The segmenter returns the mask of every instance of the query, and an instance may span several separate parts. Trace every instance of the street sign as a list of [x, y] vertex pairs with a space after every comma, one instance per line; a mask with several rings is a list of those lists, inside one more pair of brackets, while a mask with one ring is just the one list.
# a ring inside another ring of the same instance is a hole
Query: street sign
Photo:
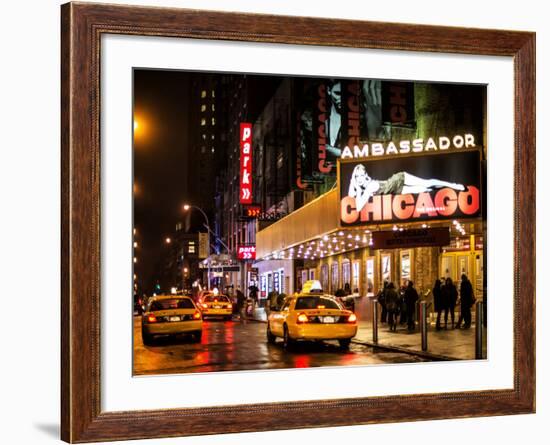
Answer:
[[247, 219], [253, 219], [257, 218], [261, 215], [262, 211], [260, 205], [250, 205], [246, 206], [243, 206], [242, 209], [242, 215], [241, 213], [242, 218]]
[[371, 247], [374, 249], [384, 249], [403, 248], [416, 247], [439, 246], [448, 246], [450, 243], [450, 232], [448, 227], [439, 227], [435, 228], [425, 228], [402, 230], [382, 231], [372, 232], [372, 243]]
[[255, 260], [256, 256], [256, 248], [255, 244], [248, 244], [246, 245], [239, 245], [237, 251], [237, 259], [242, 260]]

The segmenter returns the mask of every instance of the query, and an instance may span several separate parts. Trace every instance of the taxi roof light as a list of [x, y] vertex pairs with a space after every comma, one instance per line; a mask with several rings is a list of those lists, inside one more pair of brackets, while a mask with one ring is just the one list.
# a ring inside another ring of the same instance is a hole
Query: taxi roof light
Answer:
[[322, 286], [319, 280], [309, 280], [304, 283], [302, 290], [302, 293], [316, 293], [321, 292], [323, 291]]

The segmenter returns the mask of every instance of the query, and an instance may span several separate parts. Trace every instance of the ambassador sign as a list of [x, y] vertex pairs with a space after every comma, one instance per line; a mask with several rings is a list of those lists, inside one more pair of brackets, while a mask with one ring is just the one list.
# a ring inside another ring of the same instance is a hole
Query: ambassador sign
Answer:
[[362, 147], [354, 146], [353, 149], [347, 146], [342, 150], [341, 159], [362, 158], [373, 156], [380, 156], [405, 154], [454, 149], [472, 148], [476, 146], [473, 134], [465, 134], [463, 135], [456, 135], [452, 137], [443, 136], [436, 138], [431, 137], [426, 140], [419, 138], [411, 140], [402, 140], [397, 143], [389, 142], [387, 144], [379, 143], [366, 144]]

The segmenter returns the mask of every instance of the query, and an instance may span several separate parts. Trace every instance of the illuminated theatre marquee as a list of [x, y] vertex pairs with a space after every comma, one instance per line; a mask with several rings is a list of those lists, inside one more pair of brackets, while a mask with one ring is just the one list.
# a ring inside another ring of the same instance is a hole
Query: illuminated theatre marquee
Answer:
[[436, 138], [429, 138], [427, 139], [419, 138], [411, 140], [403, 140], [396, 143], [391, 141], [386, 144], [380, 143], [366, 144], [360, 147], [356, 145], [352, 148], [347, 146], [342, 150], [341, 159], [365, 158], [373, 156], [407, 155], [413, 153], [444, 151], [455, 149], [476, 148], [474, 135], [470, 134], [463, 135], [456, 135], [451, 137], [443, 136]]
[[476, 217], [480, 215], [483, 201], [481, 191], [480, 151], [472, 150], [433, 155], [384, 158], [355, 159], [340, 162], [339, 177], [340, 221], [341, 226], [351, 226], [377, 222], [402, 222], [419, 220], [447, 219], [461, 217]]

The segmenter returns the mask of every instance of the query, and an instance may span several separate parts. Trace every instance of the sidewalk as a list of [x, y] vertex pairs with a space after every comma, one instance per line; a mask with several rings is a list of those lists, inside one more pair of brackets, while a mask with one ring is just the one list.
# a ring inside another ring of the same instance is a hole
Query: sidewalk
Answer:
[[[367, 320], [360, 320], [357, 334], [353, 341], [371, 346], [383, 347], [409, 353], [422, 355], [441, 360], [475, 360], [475, 322], [471, 325], [470, 329], [451, 329], [436, 331], [434, 322], [430, 323], [428, 327], [428, 350], [423, 353], [421, 345], [421, 335], [417, 325], [415, 331], [409, 332], [406, 325], [398, 325], [397, 332], [390, 332], [387, 323], [378, 323], [378, 343], [374, 344], [372, 340], [372, 316]], [[266, 322], [266, 314], [264, 308], [256, 308], [252, 319], [261, 322]], [[486, 346], [486, 333], [484, 328], [483, 356], [487, 357]]]
[[[451, 329], [436, 331], [435, 324], [428, 325], [427, 350], [424, 354], [432, 355], [436, 358], [446, 359], [471, 360], [475, 359], [475, 323], [468, 329]], [[421, 336], [417, 322], [417, 327], [415, 331], [409, 332], [406, 325], [398, 325], [396, 332], [390, 332], [387, 324], [383, 323], [378, 323], [378, 346], [393, 347], [414, 352], [422, 353], [421, 340]], [[354, 341], [373, 345], [372, 338], [372, 322], [359, 322], [359, 329]], [[484, 339], [483, 352], [485, 358], [486, 356], [486, 336], [484, 331]]]

